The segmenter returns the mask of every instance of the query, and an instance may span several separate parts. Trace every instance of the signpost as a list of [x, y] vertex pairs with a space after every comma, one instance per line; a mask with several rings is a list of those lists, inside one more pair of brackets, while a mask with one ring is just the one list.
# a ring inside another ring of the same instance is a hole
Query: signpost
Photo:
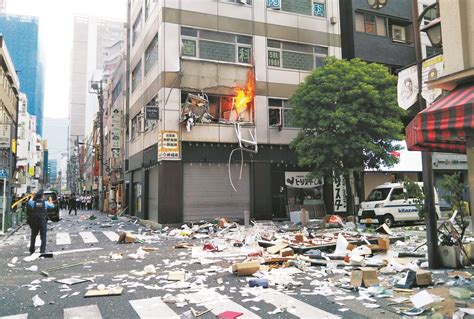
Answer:
[[148, 121], [155, 121], [159, 120], [159, 108], [160, 107], [147, 105], [145, 108], [145, 120]]
[[180, 150], [179, 131], [168, 131], [162, 130], [160, 133], [158, 144], [158, 160], [179, 160], [181, 157]]

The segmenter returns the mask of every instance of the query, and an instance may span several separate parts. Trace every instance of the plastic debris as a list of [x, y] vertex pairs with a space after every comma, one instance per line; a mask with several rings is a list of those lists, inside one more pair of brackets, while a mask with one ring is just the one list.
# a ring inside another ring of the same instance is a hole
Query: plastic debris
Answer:
[[35, 308], [40, 307], [46, 304], [45, 303], [38, 295], [36, 295], [32, 298], [33, 302]]

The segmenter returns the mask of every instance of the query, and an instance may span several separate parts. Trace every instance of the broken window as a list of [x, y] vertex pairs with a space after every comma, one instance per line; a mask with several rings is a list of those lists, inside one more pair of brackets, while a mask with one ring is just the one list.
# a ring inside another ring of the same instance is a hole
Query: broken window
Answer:
[[269, 105], [269, 127], [277, 127], [281, 128], [284, 127], [289, 128], [293, 128], [298, 127], [294, 123], [291, 112], [291, 108], [288, 101], [289, 100], [281, 99], [270, 98], [268, 101]]
[[196, 93], [183, 92], [181, 96], [182, 110], [181, 122], [193, 123], [191, 127], [197, 123], [212, 123], [231, 124], [237, 122], [253, 122], [254, 120], [253, 109], [254, 111], [253, 101], [250, 101], [239, 113], [236, 109], [234, 96], [209, 95]]

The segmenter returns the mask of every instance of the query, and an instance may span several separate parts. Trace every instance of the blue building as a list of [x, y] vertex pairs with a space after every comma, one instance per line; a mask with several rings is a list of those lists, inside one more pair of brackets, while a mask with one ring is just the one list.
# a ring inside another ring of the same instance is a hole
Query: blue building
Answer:
[[10, 54], [20, 79], [21, 89], [27, 96], [28, 100], [28, 112], [32, 115], [36, 115], [36, 132], [42, 136], [43, 120], [43, 113], [44, 107], [43, 103], [44, 91], [44, 78], [43, 65], [40, 58], [40, 52], [38, 27], [39, 23], [37, 17], [32, 17], [4, 14], [0, 14], [0, 34], [2, 34], [8, 46]]
[[51, 184], [56, 183], [57, 177], [57, 160], [55, 159], [49, 159], [48, 164], [48, 173], [49, 183]]

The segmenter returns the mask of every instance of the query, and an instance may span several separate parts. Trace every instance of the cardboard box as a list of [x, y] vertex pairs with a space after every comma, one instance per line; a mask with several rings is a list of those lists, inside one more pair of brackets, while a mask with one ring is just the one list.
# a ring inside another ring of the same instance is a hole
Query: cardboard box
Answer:
[[280, 256], [283, 257], [292, 256], [294, 255], [294, 251], [290, 248], [285, 248], [280, 251]]
[[361, 267], [357, 269], [352, 271], [351, 276], [351, 285], [355, 287], [368, 287], [379, 284], [379, 281], [377, 275], [377, 269], [375, 268], [365, 267]]
[[267, 252], [270, 254], [276, 254], [281, 250], [289, 246], [288, 245], [287, 243], [278, 243], [272, 246], [267, 248]]
[[430, 271], [418, 270], [416, 273], [416, 282], [417, 286], [428, 286], [432, 284], [432, 275]]
[[474, 263], [474, 243], [466, 243], [468, 244], [464, 244], [464, 249], [467, 254], [469, 259], [472, 262], [470, 263]]
[[383, 236], [385, 237], [379, 238], [378, 239], [378, 245], [382, 251], [388, 251], [390, 246], [390, 241], [389, 237]]
[[246, 262], [242, 263], [238, 263], [233, 265], [232, 267], [232, 271], [233, 273], [238, 275], [239, 276], [249, 276], [253, 274], [259, 270], [260, 268], [260, 263], [258, 262]]
[[295, 234], [294, 240], [297, 242], [303, 242], [304, 240], [304, 236], [301, 234], [297, 234], [296, 236]]

